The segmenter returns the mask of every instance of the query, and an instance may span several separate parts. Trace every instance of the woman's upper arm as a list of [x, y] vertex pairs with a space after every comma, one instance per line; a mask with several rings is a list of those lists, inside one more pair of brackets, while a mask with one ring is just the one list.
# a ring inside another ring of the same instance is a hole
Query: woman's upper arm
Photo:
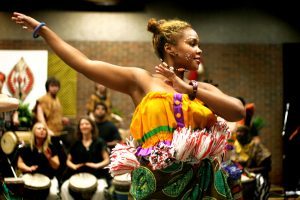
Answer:
[[58, 155], [56, 155], [52, 157], [53, 161], [59, 165], [60, 165], [60, 163]]
[[21, 156], [19, 154], [17, 162], [17, 167], [22, 169], [22, 166], [25, 165], [25, 164]]
[[108, 154], [107, 150], [102, 150], [102, 153], [103, 161], [105, 161], [109, 162], [110, 161], [109, 156], [109, 152]]
[[241, 102], [236, 98], [228, 95], [222, 92], [221, 90], [214, 86], [210, 84], [206, 83], [201, 83], [199, 84], [202, 89], [203, 89], [202, 92], [206, 94], [201, 96], [204, 103], [218, 115], [227, 120], [228, 121], [237, 121], [241, 119], [244, 115], [244, 108]]
[[[129, 67], [114, 65], [106, 62], [89, 60], [84, 64], [85, 66], [86, 67], [81, 67], [82, 70], [80, 72], [90, 79], [107, 87], [118, 91], [127, 94], [131, 94], [133, 90], [140, 86], [139, 85], [137, 81], [137, 75], [142, 69], [134, 67]], [[141, 75], [143, 74], [142, 72]]]
[[215, 86], [212, 85], [204, 82], [199, 82], [199, 86], [202, 87], [202, 88], [215, 93], [218, 94], [224, 94], [220, 89]]
[[66, 163], [70, 168], [70, 164], [72, 164], [72, 158], [71, 154], [68, 154], [67, 157]]

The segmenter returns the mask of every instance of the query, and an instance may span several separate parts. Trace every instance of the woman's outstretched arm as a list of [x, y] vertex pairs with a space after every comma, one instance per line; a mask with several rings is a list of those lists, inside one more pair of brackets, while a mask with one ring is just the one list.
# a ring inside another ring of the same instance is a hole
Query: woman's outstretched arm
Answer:
[[17, 24], [21, 25], [23, 29], [33, 32], [36, 28], [40, 26], [40, 28], [35, 33], [43, 37], [46, 42], [51, 48], [64, 62], [77, 71], [83, 74], [90, 79], [94, 81], [102, 84], [112, 89], [131, 95], [138, 85], [136, 84], [136, 80], [135, 72], [138, 68], [128, 67], [123, 67], [115, 65], [100, 61], [91, 60], [81, 52], [63, 40], [53, 31], [46, 25], [42, 26], [40, 22], [31, 17], [18, 12], [14, 12], [11, 19]]

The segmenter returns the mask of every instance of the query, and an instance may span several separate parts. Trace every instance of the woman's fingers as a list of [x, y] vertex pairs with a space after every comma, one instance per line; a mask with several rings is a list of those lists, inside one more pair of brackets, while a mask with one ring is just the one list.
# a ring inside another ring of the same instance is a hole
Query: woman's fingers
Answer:
[[164, 67], [160, 64], [157, 66], [155, 66], [155, 69], [157, 73], [162, 73], [164, 69]]
[[169, 68], [168, 64], [164, 62], [162, 62], [162, 64], [165, 68]]
[[170, 69], [166, 67], [167, 66], [163, 64], [159, 64], [159, 65], [155, 67], [156, 71], [156, 73], [160, 74], [171, 80], [175, 78], [173, 77], [176, 76], [174, 72], [175, 71], [173, 71]]
[[22, 29], [31, 31], [35, 29], [34, 28], [38, 25], [40, 24], [38, 23], [41, 23], [36, 20], [32, 18], [21, 13], [15, 12], [14, 12], [11, 18], [11, 20], [15, 22], [16, 24], [21, 25]]

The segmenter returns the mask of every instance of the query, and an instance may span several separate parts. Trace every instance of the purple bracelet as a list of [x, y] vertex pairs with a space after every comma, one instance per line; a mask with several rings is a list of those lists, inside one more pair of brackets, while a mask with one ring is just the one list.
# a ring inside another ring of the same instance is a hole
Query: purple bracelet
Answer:
[[38, 33], [41, 28], [46, 25], [45, 22], [41, 22], [38, 26], [36, 26], [33, 32], [33, 38], [38, 38], [39, 36], [39, 34]]
[[196, 98], [198, 87], [198, 82], [194, 80], [192, 80], [189, 82], [189, 86], [190, 84], [193, 88], [193, 92], [192, 93], [188, 95], [190, 100], [194, 100]]

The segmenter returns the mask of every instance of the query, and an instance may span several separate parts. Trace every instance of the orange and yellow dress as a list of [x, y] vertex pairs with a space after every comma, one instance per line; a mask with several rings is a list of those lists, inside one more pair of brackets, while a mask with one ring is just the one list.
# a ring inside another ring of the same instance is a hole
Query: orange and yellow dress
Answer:
[[[210, 157], [197, 162], [188, 162], [177, 160], [172, 156], [166, 158], [170, 164], [165, 167], [154, 169], [151, 163], [151, 158], [160, 156], [165, 153], [164, 149], [173, 149], [172, 145], [174, 141], [173, 137], [175, 132], [185, 128], [192, 130], [201, 130], [208, 129], [214, 125], [217, 121], [217, 116], [198, 99], [192, 100], [185, 94], [161, 92], [149, 92], [143, 99], [136, 109], [134, 113], [130, 127], [131, 133], [134, 139], [139, 144], [136, 148], [135, 155], [139, 163], [131, 172], [132, 181], [130, 191], [130, 195], [135, 199], [202, 199], [208, 197], [213, 197], [217, 199], [232, 199], [230, 190], [227, 184], [227, 178], [222, 170], [215, 170], [215, 166], [216, 162]], [[121, 155], [113, 153], [114, 160]], [[121, 161], [119, 166], [125, 163]]]

